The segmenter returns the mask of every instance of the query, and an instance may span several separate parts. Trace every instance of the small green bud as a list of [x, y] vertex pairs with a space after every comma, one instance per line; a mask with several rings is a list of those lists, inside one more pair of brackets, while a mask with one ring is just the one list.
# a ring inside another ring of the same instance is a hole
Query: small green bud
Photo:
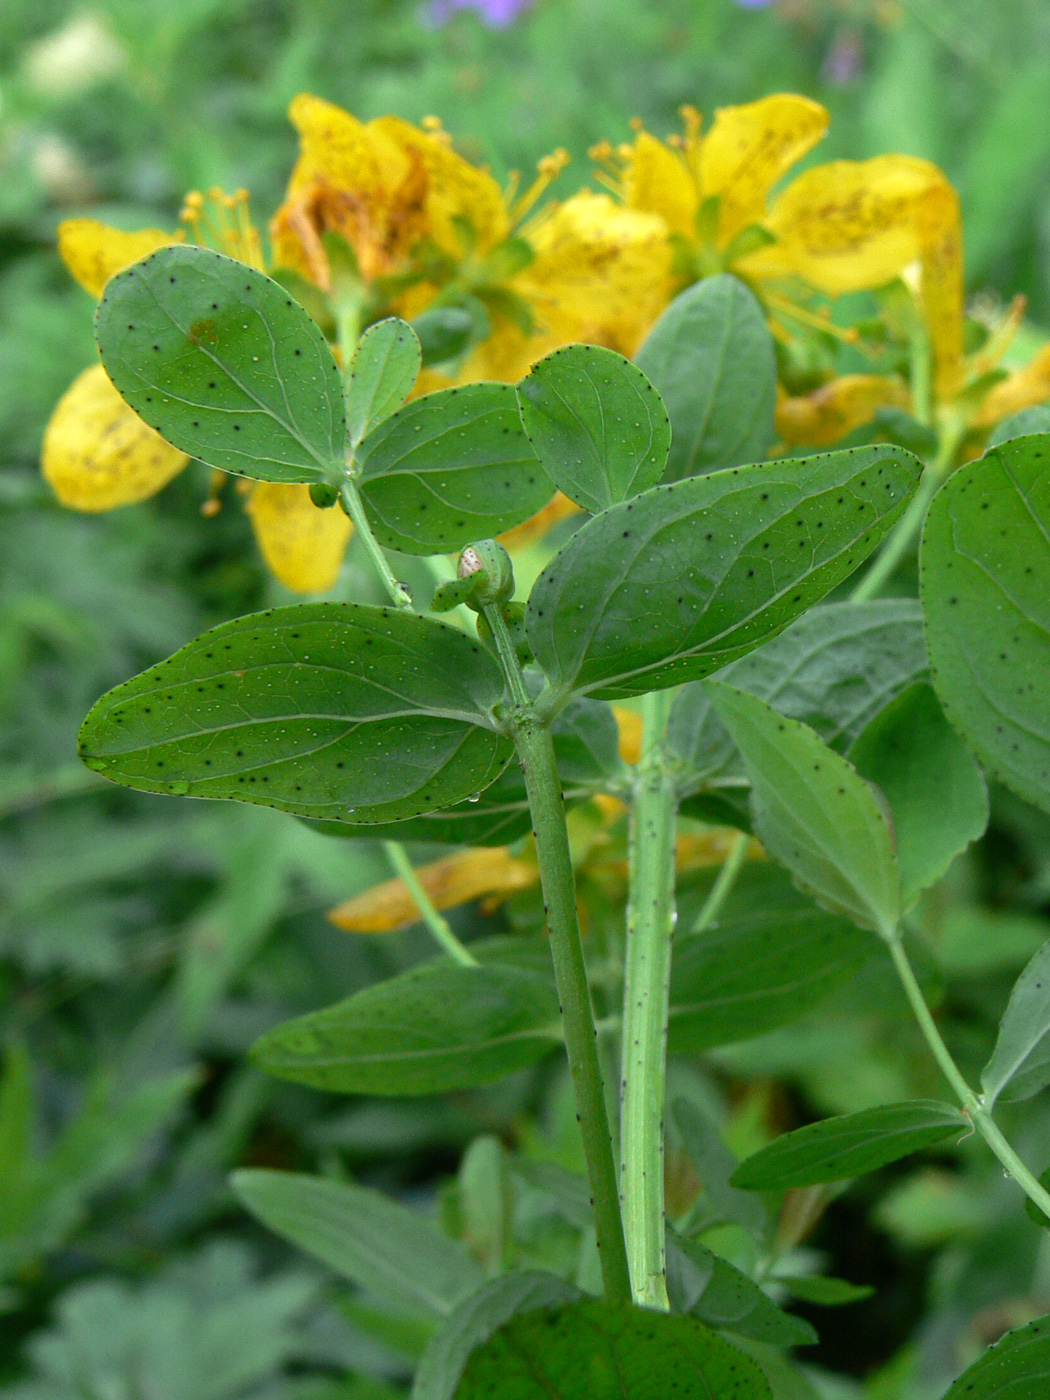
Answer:
[[479, 581], [474, 591], [474, 598], [480, 606], [496, 603], [507, 603], [512, 598], [515, 584], [512, 561], [505, 548], [495, 540], [487, 539], [475, 543], [464, 549], [460, 557], [457, 573], [459, 580], [483, 574], [484, 579]]
[[333, 507], [339, 499], [339, 489], [330, 482], [312, 482], [309, 487], [309, 493], [313, 504], [319, 508], [325, 509]]

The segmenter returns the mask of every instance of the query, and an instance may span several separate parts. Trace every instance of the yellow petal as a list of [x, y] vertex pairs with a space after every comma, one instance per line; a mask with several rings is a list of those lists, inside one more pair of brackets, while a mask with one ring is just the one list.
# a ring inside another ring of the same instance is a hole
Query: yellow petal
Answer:
[[247, 508], [258, 544], [269, 569], [278, 580], [291, 590], [302, 593], [323, 593], [335, 584], [352, 530], [350, 521], [340, 508], [320, 509], [312, 503], [307, 485], [261, 482], [254, 487]]
[[[488, 896], [506, 896], [537, 883], [539, 871], [534, 863], [512, 857], [507, 847], [466, 850], [416, 868], [415, 874], [437, 909], [443, 910]], [[400, 879], [392, 879], [376, 886], [332, 909], [327, 916], [337, 926], [348, 931], [366, 933], [387, 932], [418, 921], [420, 917], [414, 898]]]
[[776, 427], [781, 440], [788, 445], [826, 446], [832, 444], [871, 419], [877, 409], [888, 406], [908, 407], [909, 398], [905, 385], [898, 379], [876, 375], [853, 374], [838, 377], [809, 395], [781, 399], [776, 408]]
[[776, 94], [748, 104], [718, 109], [710, 132], [703, 138], [700, 151], [700, 170], [704, 196], [719, 195], [719, 243], [723, 246], [745, 227], [762, 219], [770, 190], [792, 166], [819, 142], [826, 132], [830, 115], [820, 104], [793, 94]]
[[326, 230], [338, 233], [353, 247], [366, 278], [391, 269], [402, 252], [421, 237], [426, 178], [419, 157], [410, 157], [396, 142], [334, 104], [304, 93], [293, 99], [288, 113], [300, 136], [300, 153], [290, 180], [285, 201], [272, 219], [271, 233], [275, 263], [297, 269], [327, 290], [329, 285], [328, 265], [321, 236]]
[[502, 534], [497, 539], [511, 552], [522, 549], [545, 538], [555, 524], [562, 520], [580, 512], [581, 508], [558, 490], [547, 504], [530, 519]]
[[300, 135], [300, 153], [289, 182], [289, 195], [310, 186], [320, 177], [341, 190], [358, 192], [364, 197], [381, 195], [387, 187], [376, 146], [364, 124], [343, 108], [307, 93], [301, 93], [293, 99], [289, 108], [289, 117]]
[[42, 449], [42, 472], [63, 505], [85, 512], [98, 512], [144, 500], [157, 492], [184, 468], [189, 458], [168, 444], [128, 407], [108, 378], [100, 363], [81, 373], [56, 406], [45, 431]]
[[1045, 403], [1050, 397], [1050, 344], [1042, 347], [1028, 364], [994, 386], [985, 399], [974, 421], [974, 426], [989, 427], [1007, 417], [1024, 409]]
[[625, 763], [636, 764], [640, 760], [642, 737], [642, 718], [638, 712], [619, 706], [613, 706], [613, 712], [618, 728], [618, 746], [620, 757]]
[[462, 236], [454, 220], [463, 219], [472, 226], [482, 252], [506, 238], [509, 232], [509, 220], [500, 186], [487, 171], [472, 165], [453, 150], [446, 140], [424, 131], [397, 117], [387, 116], [369, 122], [368, 130], [380, 134], [409, 156], [414, 155], [420, 160], [427, 176], [426, 213], [429, 236], [442, 248], [459, 256], [464, 252]]
[[625, 208], [606, 195], [582, 191], [546, 213], [528, 233], [536, 258], [512, 284], [533, 305], [539, 334], [558, 344], [579, 340], [608, 346], [630, 356], [668, 301], [671, 293], [671, 252], [663, 220], [652, 214]]
[[628, 207], [660, 216], [671, 230], [691, 239], [696, 236], [695, 220], [699, 200], [696, 182], [681, 156], [644, 130], [639, 132], [625, 159], [622, 181], [624, 200]]
[[941, 172], [929, 162], [905, 156], [882, 156], [864, 162], [834, 161], [803, 173], [777, 199], [767, 221], [779, 244], [755, 255], [754, 265], [777, 262], [784, 270], [796, 272], [821, 291], [834, 295], [880, 286], [894, 279], [908, 264], [920, 258], [924, 247], [920, 206], [946, 182]]
[[172, 233], [152, 228], [126, 232], [92, 219], [63, 220], [58, 229], [58, 246], [60, 254], [73, 277], [89, 292], [96, 297], [101, 297], [105, 284], [113, 275], [152, 252], [159, 247], [181, 242], [185, 236], [182, 231]]
[[942, 171], [932, 163], [910, 156], [888, 155], [863, 162], [835, 161], [804, 173], [778, 197], [767, 223], [779, 242], [748, 259], [743, 270], [757, 277], [795, 273], [829, 296], [885, 285], [914, 262], [920, 266], [921, 294], [933, 349], [939, 394], [945, 399], [955, 390], [961, 370], [963, 286], [962, 252], [958, 197]]

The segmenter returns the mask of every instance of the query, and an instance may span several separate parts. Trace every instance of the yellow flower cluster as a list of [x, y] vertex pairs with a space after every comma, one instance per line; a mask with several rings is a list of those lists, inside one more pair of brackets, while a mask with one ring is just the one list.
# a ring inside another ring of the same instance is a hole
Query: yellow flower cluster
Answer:
[[[662, 142], [637, 125], [631, 142], [594, 148], [603, 193], [585, 188], [563, 201], [545, 200], [546, 189], [568, 160], [562, 151], [544, 159], [530, 188], [502, 190], [490, 174], [461, 158], [435, 118], [418, 127], [392, 116], [364, 123], [335, 105], [303, 93], [290, 105], [301, 148], [285, 197], [270, 225], [270, 256], [250, 218], [246, 192], [188, 196], [180, 230], [121, 231], [84, 218], [60, 226], [59, 249], [73, 276], [97, 298], [111, 275], [162, 245], [190, 238], [295, 283], [326, 310], [337, 352], [346, 356], [364, 325], [391, 312], [411, 319], [430, 309], [468, 305], [475, 311], [476, 331], [458, 358], [424, 374], [418, 390], [477, 379], [516, 380], [548, 350], [575, 340], [601, 344], [631, 356], [671, 298], [688, 283], [713, 272], [732, 271], [759, 295], [783, 356], [777, 426], [783, 447], [829, 445], [869, 421], [880, 408], [903, 410], [959, 447], [1009, 413], [1050, 398], [1050, 350], [1008, 377], [999, 368], [1021, 315], [1013, 311], [966, 356], [959, 199], [940, 169], [921, 159], [893, 155], [813, 166], [779, 189], [786, 175], [825, 135], [829, 114], [817, 103], [788, 93], [717, 111], [707, 131], [694, 108], [683, 108], [684, 130]], [[79, 376], [56, 408], [45, 434], [42, 468], [62, 504], [96, 512], [145, 499], [169, 483], [187, 461], [132, 414], [97, 364]], [[263, 555], [275, 576], [298, 593], [324, 592], [337, 577], [351, 528], [341, 512], [314, 509], [305, 486], [260, 484], [245, 488], [249, 516]], [[835, 298], [873, 291], [881, 307], [875, 331], [836, 320]], [[857, 362], [844, 374], [827, 346], [847, 348]]]

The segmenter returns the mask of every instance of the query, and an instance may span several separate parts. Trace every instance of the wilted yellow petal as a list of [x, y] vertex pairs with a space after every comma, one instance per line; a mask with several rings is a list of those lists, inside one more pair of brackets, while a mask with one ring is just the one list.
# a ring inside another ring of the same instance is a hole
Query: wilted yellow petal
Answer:
[[428, 235], [443, 249], [458, 254], [465, 252], [462, 235], [454, 221], [461, 218], [472, 226], [482, 252], [506, 238], [509, 232], [509, 221], [501, 189], [488, 171], [476, 167], [457, 154], [446, 141], [394, 116], [385, 116], [368, 123], [368, 131], [379, 133], [409, 156], [415, 155], [421, 162], [428, 178], [425, 203]]
[[624, 201], [630, 208], [659, 215], [671, 230], [689, 238], [696, 237], [695, 219], [699, 200], [696, 182], [681, 156], [644, 130], [639, 132], [624, 159], [622, 182]]
[[350, 521], [340, 508], [318, 509], [311, 500], [308, 486], [300, 484], [261, 482], [254, 487], [247, 508], [258, 544], [269, 569], [287, 588], [299, 593], [320, 593], [332, 587], [338, 577], [352, 529]]
[[292, 174], [286, 197], [270, 225], [275, 262], [302, 272], [327, 290], [330, 279], [322, 235], [330, 230], [345, 239], [354, 250], [364, 275], [370, 278], [393, 269], [401, 255], [423, 236], [427, 177], [419, 154], [408, 152], [373, 123], [366, 126], [346, 110], [304, 92], [290, 104], [289, 115], [300, 134], [300, 154]]
[[618, 745], [620, 757], [625, 763], [636, 764], [640, 760], [642, 737], [642, 718], [638, 712], [621, 706], [613, 706], [613, 712], [618, 728]]
[[99, 512], [144, 500], [157, 492], [182, 470], [189, 458], [168, 444], [129, 408], [112, 384], [100, 363], [81, 373], [56, 406], [45, 431], [42, 449], [42, 472], [63, 505], [85, 512]]
[[578, 340], [607, 346], [627, 355], [632, 354], [667, 302], [672, 291], [670, 252], [665, 224], [658, 216], [623, 207], [606, 195], [583, 190], [543, 216], [528, 233], [536, 258], [514, 281], [513, 289], [526, 297], [534, 309], [538, 331], [536, 355], [553, 345]]
[[776, 408], [776, 427], [781, 440], [788, 445], [826, 446], [832, 444], [871, 419], [877, 409], [889, 406], [908, 407], [909, 397], [905, 385], [898, 379], [886, 376], [854, 374], [838, 377], [809, 395], [781, 399]]
[[63, 221], [58, 228], [58, 246], [60, 254], [73, 277], [92, 295], [101, 297], [105, 284], [112, 276], [160, 247], [183, 241], [184, 233], [180, 231], [172, 233], [152, 228], [126, 232], [92, 219], [83, 218]]
[[994, 386], [985, 399], [974, 421], [974, 427], [990, 427], [1005, 418], [1024, 409], [1045, 403], [1050, 397], [1050, 345], [1044, 345], [1029, 363]]
[[770, 190], [792, 166], [817, 144], [826, 132], [830, 115], [820, 104], [795, 94], [775, 94], [752, 103], [719, 109], [709, 133], [701, 140], [700, 169], [704, 196], [719, 195], [719, 243], [723, 246], [746, 226], [762, 220]]
[[[492, 895], [504, 897], [538, 882], [538, 867], [533, 863], [512, 857], [507, 847], [466, 850], [416, 868], [415, 874], [436, 908], [442, 910]], [[328, 918], [339, 927], [348, 931], [366, 933], [388, 932], [419, 920], [420, 914], [412, 895], [401, 879], [392, 879], [376, 886], [329, 911]]]

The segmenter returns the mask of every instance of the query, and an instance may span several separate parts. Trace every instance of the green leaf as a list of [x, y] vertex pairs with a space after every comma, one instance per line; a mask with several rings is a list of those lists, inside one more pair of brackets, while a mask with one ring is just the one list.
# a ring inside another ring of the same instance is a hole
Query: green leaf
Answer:
[[532, 446], [556, 486], [587, 511], [595, 514], [656, 484], [664, 471], [671, 439], [670, 423], [659, 396], [639, 368], [613, 351], [598, 346], [577, 344], [558, 349], [541, 359], [517, 386], [522, 421]]
[[582, 691], [613, 699], [704, 677], [772, 638], [861, 564], [897, 520], [918, 481], [919, 463], [902, 450], [881, 445], [729, 470], [652, 489], [593, 518], [573, 536], [535, 582], [528, 603], [527, 632], [536, 659], [558, 692]]
[[900, 880], [894, 856], [892, 832], [884, 801], [849, 762], [829, 748], [811, 728], [784, 717], [761, 700], [719, 682], [709, 682], [712, 703], [740, 749], [752, 783], [756, 829], [765, 846], [823, 906], [844, 913], [861, 927], [873, 929], [886, 939], [896, 938], [901, 911]]
[[805, 1016], [856, 970], [871, 953], [871, 940], [837, 916], [821, 911], [788, 890], [786, 901], [773, 903], [764, 911], [723, 921], [699, 937], [676, 937], [671, 977], [668, 1046], [671, 1053], [691, 1053], [752, 1038]]
[[278, 609], [234, 620], [203, 634], [171, 657], [102, 697], [81, 728], [81, 754], [88, 766], [115, 782], [146, 791], [253, 802], [306, 816], [358, 822], [390, 821], [454, 803], [492, 783], [509, 759], [510, 742], [491, 728], [491, 707], [502, 697], [503, 683], [495, 661], [479, 643], [445, 624], [396, 610], [349, 604], [308, 604]]
[[991, 432], [986, 446], [990, 449], [1016, 437], [1050, 433], [1050, 404], [1043, 404], [1022, 410], [1000, 421]]
[[1000, 1023], [997, 1041], [993, 1054], [982, 1074], [986, 1103], [989, 1110], [1004, 1089], [1010, 1090], [1004, 1097], [1013, 1101], [1028, 1099], [1050, 1083], [1050, 940], [1036, 952], [1021, 974], [1012, 990], [1007, 1008]]
[[521, 1312], [471, 1355], [455, 1400], [597, 1400], [662, 1400], [673, 1394], [724, 1400], [772, 1400], [769, 1386], [756, 1364], [697, 1320], [587, 1299], [576, 1303]]
[[838, 1278], [820, 1275], [802, 1276], [786, 1276], [776, 1275], [775, 1281], [792, 1296], [802, 1301], [821, 1306], [844, 1306], [868, 1298], [876, 1292], [873, 1286], [859, 1285]]
[[761, 305], [743, 283], [729, 275], [720, 275], [696, 283], [678, 296], [655, 324], [634, 358], [659, 393], [671, 420], [672, 440], [665, 480], [672, 481], [763, 459], [773, 445], [776, 372], [773, 343]]
[[1050, 478], [1050, 434], [1011, 440], [955, 472], [935, 495], [927, 516], [921, 551], [921, 585], [933, 682], [949, 719], [976, 752], [986, 770], [1037, 806], [1050, 811], [1050, 718], [1045, 701], [1050, 688]]
[[[766, 701], [784, 715], [807, 723], [832, 747], [845, 748], [896, 694], [928, 672], [920, 604], [908, 598], [826, 604], [812, 609], [775, 638], [723, 670], [719, 679]], [[701, 681], [684, 686], [674, 703], [668, 725], [667, 743], [680, 765], [682, 790], [688, 793], [694, 784], [713, 777], [743, 776], [743, 765], [727, 731], [712, 709], [706, 687]]]
[[947, 721], [937, 697], [928, 684], [918, 684], [904, 691], [867, 726], [849, 753], [860, 775], [877, 784], [889, 803], [893, 818], [897, 862], [900, 871], [903, 909], [911, 908], [922, 891], [930, 887], [944, 874], [953, 859], [984, 833], [989, 813], [986, 783], [977, 763]]
[[347, 425], [339, 370], [322, 333], [304, 309], [278, 283], [246, 265], [195, 245], [166, 246], [110, 279], [97, 313], [96, 332], [106, 371], [132, 409], [178, 449], [224, 471], [275, 482], [339, 481], [344, 469]]
[[753, 1340], [777, 1346], [809, 1345], [818, 1341], [817, 1334], [808, 1323], [780, 1310], [751, 1278], [698, 1241], [687, 1240], [668, 1230], [667, 1247], [667, 1279], [668, 1291], [675, 1310], [693, 1315], [719, 1331], [725, 1330]]
[[9, 1190], [21, 1176], [29, 1164], [36, 1116], [31, 1066], [25, 1047], [21, 1040], [13, 1040], [4, 1053], [2, 1074], [0, 1074], [0, 1182], [5, 1182]]
[[[480, 846], [509, 845], [532, 829], [523, 774], [516, 764], [509, 764], [494, 782], [473, 797], [445, 809], [377, 827], [334, 821], [308, 823], [328, 835], [372, 839], [376, 838]], [[602, 702], [580, 699], [571, 701], [552, 722], [552, 735], [567, 806], [576, 805], [591, 794], [591, 784], [603, 784], [623, 770], [618, 753], [618, 731], [610, 707]]]
[[238, 1198], [264, 1225], [397, 1309], [438, 1319], [448, 1316], [461, 1301], [484, 1282], [484, 1273], [461, 1244], [445, 1236], [424, 1216], [364, 1187], [297, 1173], [250, 1169], [235, 1171], [229, 1180]]
[[1050, 1316], [1045, 1316], [1007, 1333], [958, 1378], [945, 1395], [944, 1400], [1043, 1400], [1050, 1391]]
[[757, 1236], [763, 1235], [767, 1224], [767, 1213], [761, 1201], [752, 1194], [740, 1191], [728, 1183], [738, 1163], [736, 1158], [725, 1143], [717, 1124], [693, 1102], [684, 1098], [677, 1098], [672, 1105], [672, 1116], [687, 1155], [697, 1170], [705, 1195], [712, 1206], [727, 1221], [735, 1222]]
[[556, 1276], [535, 1270], [513, 1272], [492, 1280], [463, 1302], [431, 1337], [415, 1375], [410, 1400], [454, 1400], [466, 1364], [472, 1351], [487, 1341], [495, 1331], [516, 1315], [538, 1308], [576, 1301], [582, 1297], [580, 1290]]
[[347, 426], [351, 445], [356, 449], [367, 434], [379, 423], [400, 408], [415, 384], [421, 367], [422, 353], [419, 339], [411, 326], [396, 317], [389, 317], [370, 326], [362, 335], [352, 358], [346, 394]]
[[929, 1100], [914, 1100], [827, 1119], [782, 1136], [740, 1164], [732, 1179], [734, 1185], [746, 1189], [759, 1190], [806, 1186], [843, 1180], [869, 1172], [969, 1129], [969, 1120], [951, 1105]]
[[367, 988], [337, 1004], [275, 1027], [253, 1045], [253, 1062], [272, 1074], [333, 1092], [390, 1095], [424, 1095], [490, 1083], [543, 1058], [561, 1042], [558, 1000], [550, 974], [510, 965], [466, 967], [441, 958]]
[[522, 427], [514, 386], [494, 383], [474, 383], [421, 396], [382, 421], [362, 442], [356, 454], [361, 493], [374, 532], [382, 545], [411, 554], [450, 553], [477, 539], [494, 536], [530, 518], [550, 500], [554, 487], [534, 454]]

